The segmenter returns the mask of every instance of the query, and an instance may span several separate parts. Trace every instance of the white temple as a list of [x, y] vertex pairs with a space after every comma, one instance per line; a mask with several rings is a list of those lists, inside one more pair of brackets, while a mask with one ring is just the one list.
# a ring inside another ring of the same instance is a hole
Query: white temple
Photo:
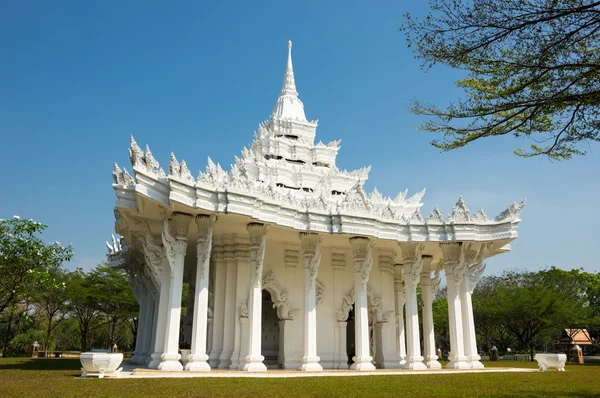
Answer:
[[[132, 361], [148, 368], [169, 371], [208, 371], [216, 368], [259, 372], [271, 367], [309, 371], [328, 369], [372, 370], [376, 368], [435, 369], [442, 367], [437, 359], [431, 300], [439, 288], [442, 270], [446, 279], [451, 347], [447, 369], [483, 368], [478, 355], [470, 295], [484, 270], [484, 259], [510, 250], [509, 243], [516, 238], [520, 212], [525, 202], [514, 203], [492, 220], [481, 210], [472, 215], [461, 197], [446, 218], [437, 208], [426, 218], [419, 211], [425, 190], [410, 197], [403, 191], [394, 199], [384, 197], [376, 189], [368, 195], [363, 188], [370, 168], [342, 172], [335, 163], [340, 141], [315, 143], [317, 121], [308, 121], [296, 88], [289, 41], [287, 62], [282, 89], [268, 120], [260, 124], [250, 147], [244, 149], [228, 173], [209, 159], [207, 169], [194, 178], [186, 164], [171, 154], [167, 175], [147, 147], [143, 151], [132, 137], [129, 152], [133, 175], [115, 165], [113, 187], [116, 193], [115, 229], [124, 241], [108, 244], [110, 260], [129, 269], [130, 281], [140, 306], [138, 336]], [[182, 283], [190, 284], [186, 317], [181, 317]], [[423, 329], [418, 328], [417, 285], [421, 284]]]

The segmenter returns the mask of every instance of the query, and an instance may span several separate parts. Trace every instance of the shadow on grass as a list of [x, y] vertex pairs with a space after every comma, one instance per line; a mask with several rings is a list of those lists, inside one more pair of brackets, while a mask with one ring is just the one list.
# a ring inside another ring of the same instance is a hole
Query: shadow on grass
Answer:
[[74, 370], [79, 371], [81, 367], [80, 359], [64, 358], [39, 358], [35, 359], [31, 358], [8, 358], [0, 360], [0, 371], [11, 369], [17, 370], [36, 371], [69, 370]]

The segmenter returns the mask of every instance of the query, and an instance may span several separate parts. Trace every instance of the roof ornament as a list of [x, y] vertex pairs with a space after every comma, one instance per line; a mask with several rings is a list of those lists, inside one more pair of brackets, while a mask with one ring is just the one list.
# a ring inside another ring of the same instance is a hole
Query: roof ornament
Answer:
[[298, 97], [298, 93], [296, 87], [293, 69], [291, 52], [292, 46], [292, 42], [288, 40], [288, 56], [287, 63], [284, 75], [284, 79], [280, 93], [276, 103], [273, 108], [272, 116], [280, 119], [289, 120], [293, 120], [307, 123], [303, 104]]

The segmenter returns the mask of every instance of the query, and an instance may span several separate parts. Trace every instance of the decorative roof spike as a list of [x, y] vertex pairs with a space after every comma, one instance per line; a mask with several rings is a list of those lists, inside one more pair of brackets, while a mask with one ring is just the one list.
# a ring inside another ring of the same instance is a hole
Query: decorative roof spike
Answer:
[[519, 219], [521, 210], [525, 206], [526, 202], [526, 198], [523, 198], [523, 200], [519, 202], [513, 202], [506, 210], [502, 211], [499, 215], [494, 218], [494, 221], [498, 222], [509, 221], [514, 221]]
[[128, 173], [127, 169], [124, 168], [122, 174], [122, 185], [126, 185], [126, 186], [135, 184], [134, 181], [133, 177]]
[[417, 209], [411, 216], [410, 222], [414, 224], [423, 224], [425, 221], [423, 217]]
[[370, 196], [370, 199], [373, 201], [379, 202], [383, 201], [383, 197], [379, 190], [375, 187], [372, 192]]
[[394, 203], [399, 204], [404, 202], [406, 198], [408, 191], [408, 189], [405, 189], [405, 190], [399, 193], [393, 201]]
[[216, 170], [216, 166], [215, 164], [209, 156], [207, 159], [207, 171], [214, 170]]
[[418, 204], [424, 195], [426, 191], [425, 187], [423, 190], [415, 194], [411, 197], [407, 199], [407, 203], [410, 204]]
[[138, 166], [142, 164], [143, 162], [143, 156], [144, 156], [143, 152], [134, 139], [133, 135], [130, 135], [130, 141], [129, 156], [132, 167]]
[[477, 213], [474, 214], [471, 218], [472, 221], [481, 222], [485, 222], [489, 221], [489, 219], [485, 212], [484, 213], [483, 209], [479, 209]]
[[159, 164], [153, 156], [148, 145], [146, 145], [144, 156], [145, 161], [147, 168], [149, 172], [157, 173], [159, 168]]
[[456, 223], [469, 222], [471, 218], [469, 209], [466, 206], [461, 195], [452, 210], [452, 213], [449, 220]]
[[182, 160], [180, 164], [180, 177], [191, 182], [195, 182], [195, 180], [192, 175], [185, 161], [186, 160]]
[[433, 210], [429, 216], [427, 220], [428, 223], [434, 222], [437, 223], [444, 223], [444, 218], [442, 214], [437, 206], [435, 206]]
[[173, 152], [172, 151], [170, 155], [169, 170], [169, 174], [170, 176], [179, 177], [181, 176], [180, 165], [175, 156]]
[[115, 184], [120, 184], [121, 179], [122, 171], [117, 164], [118, 163], [114, 163], [114, 168], [112, 174], [113, 180]]

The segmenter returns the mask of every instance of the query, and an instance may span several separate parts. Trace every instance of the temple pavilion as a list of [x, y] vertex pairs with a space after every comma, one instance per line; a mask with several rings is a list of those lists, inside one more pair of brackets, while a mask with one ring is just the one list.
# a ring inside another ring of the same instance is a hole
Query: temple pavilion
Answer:
[[[446, 218], [436, 207], [428, 217], [420, 213], [424, 191], [408, 196], [405, 190], [392, 199], [375, 190], [367, 194], [363, 187], [371, 168], [343, 172], [335, 163], [341, 142], [315, 143], [317, 121], [308, 121], [296, 88], [290, 43], [282, 88], [268, 120], [259, 125], [251, 145], [243, 150], [228, 172], [209, 158], [206, 170], [194, 178], [184, 160], [178, 161], [171, 152], [167, 174], [159, 165], [147, 145], [144, 151], [131, 136], [129, 154], [133, 174], [115, 165], [113, 175], [116, 196], [115, 229], [122, 239], [109, 244], [109, 260], [129, 270], [131, 286], [139, 303], [139, 324], [133, 363], [165, 371], [208, 371], [219, 368], [253, 372], [267, 371], [267, 367], [313, 371], [348, 368], [359, 371], [395, 368], [418, 370], [439, 369], [431, 303], [444, 275], [448, 301], [450, 348], [448, 369], [483, 368], [477, 349], [471, 295], [485, 268], [485, 259], [511, 250], [509, 243], [515, 239], [524, 201], [512, 204], [492, 220], [481, 210], [473, 214], [460, 198]], [[182, 285], [189, 285], [186, 317], [181, 317]], [[422, 331], [417, 306], [417, 288], [420, 284], [422, 299]]]

